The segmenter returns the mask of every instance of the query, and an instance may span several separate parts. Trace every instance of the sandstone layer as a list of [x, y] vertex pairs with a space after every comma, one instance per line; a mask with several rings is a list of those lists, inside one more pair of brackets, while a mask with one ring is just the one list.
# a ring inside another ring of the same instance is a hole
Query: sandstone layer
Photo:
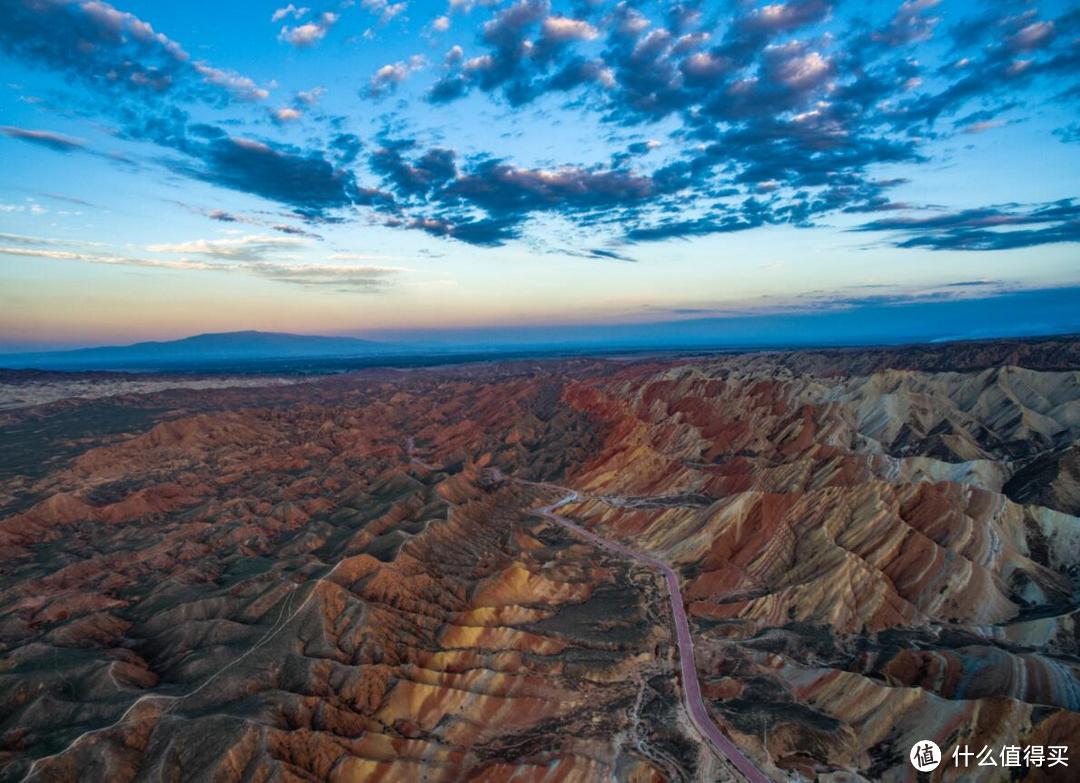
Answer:
[[[580, 538], [531, 512], [574, 490], [580, 498], [559, 511], [587, 529], [675, 567], [691, 621], [697, 670], [711, 718], [772, 779], [916, 780], [906, 752], [917, 739], [941, 745], [1070, 744], [1080, 753], [1080, 478], [1080, 361], [1075, 342], [1057, 340], [872, 351], [623, 360], [516, 362], [409, 371], [375, 370], [290, 384], [132, 388], [107, 397], [61, 399], [6, 412], [0, 432], [0, 780], [186, 780], [675, 781], [740, 779], [686, 718], [666, 584], [655, 571]], [[1061, 769], [942, 769], [932, 780], [1066, 780]]]

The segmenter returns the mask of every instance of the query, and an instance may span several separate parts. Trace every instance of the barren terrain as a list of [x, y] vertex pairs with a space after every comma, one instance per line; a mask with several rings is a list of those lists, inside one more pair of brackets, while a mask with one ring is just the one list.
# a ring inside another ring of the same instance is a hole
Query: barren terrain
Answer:
[[[1080, 353], [1074, 340], [709, 357], [507, 362], [407, 371], [373, 370], [289, 384], [264, 379], [125, 387], [108, 395], [52, 393], [6, 412], [0, 426], [0, 780], [187, 780], [667, 781], [768, 779], [915, 781], [906, 754], [917, 739], [942, 746], [1072, 745], [1080, 758], [1080, 518]], [[1060, 769], [941, 769], [930, 780], [1069, 780]], [[113, 380], [47, 379], [75, 390]]]

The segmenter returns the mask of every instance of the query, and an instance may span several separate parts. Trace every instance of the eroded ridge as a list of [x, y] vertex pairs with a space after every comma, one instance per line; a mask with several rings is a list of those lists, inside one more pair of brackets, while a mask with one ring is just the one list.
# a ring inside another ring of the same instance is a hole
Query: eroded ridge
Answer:
[[[1, 428], [0, 524], [0, 780], [151, 779], [202, 776], [223, 780], [699, 780], [851, 776], [906, 780], [908, 748], [918, 739], [975, 745], [1080, 745], [1077, 578], [1080, 567], [1080, 493], [1076, 477], [1080, 390], [1074, 348], [1059, 341], [1044, 347], [936, 347], [931, 351], [502, 363], [408, 372], [381, 370], [268, 386], [145, 389], [107, 398], [61, 400], [5, 412]], [[750, 765], [740, 773], [704, 736], [711, 725]], [[700, 715], [684, 697], [695, 682], [701, 687]], [[1055, 779], [1045, 768], [1020, 771], [1026, 780]]]
[[654, 557], [633, 550], [620, 543], [608, 540], [585, 529], [568, 519], [555, 513], [561, 507], [579, 499], [578, 492], [571, 490], [564, 498], [541, 508], [536, 513], [564, 527], [601, 548], [645, 564], [663, 575], [670, 599], [679, 655], [679, 669], [685, 707], [701, 735], [748, 780], [757, 783], [767, 783], [768, 779], [742, 752], [731, 740], [720, 732], [707, 711], [703, 702], [693, 649], [693, 642], [685, 611], [679, 578], [673, 569]]

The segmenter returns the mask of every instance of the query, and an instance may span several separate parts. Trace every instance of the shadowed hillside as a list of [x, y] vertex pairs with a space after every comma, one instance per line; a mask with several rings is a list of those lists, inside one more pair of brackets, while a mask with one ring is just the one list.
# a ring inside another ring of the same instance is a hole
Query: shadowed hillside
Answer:
[[[297, 383], [146, 385], [146, 381], [71, 377], [74, 390], [106, 380], [100, 395], [64, 398], [51, 375], [48, 401], [5, 411], [0, 436], [37, 456], [6, 448], [0, 487], [0, 779], [400, 780], [739, 780], [741, 775], [702, 738], [686, 712], [668, 590], [659, 572], [530, 512], [564, 497], [559, 513], [596, 534], [675, 568], [693, 637], [693, 655], [710, 719], [771, 779], [913, 780], [906, 752], [917, 739], [933, 739], [948, 753], [954, 745], [1080, 745], [1080, 648], [1078, 642], [1080, 371], [1075, 342], [1055, 341], [669, 359], [507, 362], [413, 371], [376, 370]], [[1016, 769], [1023, 780], [1057, 780], [1058, 768]], [[964, 779], [996, 780], [997, 770], [972, 769]]]

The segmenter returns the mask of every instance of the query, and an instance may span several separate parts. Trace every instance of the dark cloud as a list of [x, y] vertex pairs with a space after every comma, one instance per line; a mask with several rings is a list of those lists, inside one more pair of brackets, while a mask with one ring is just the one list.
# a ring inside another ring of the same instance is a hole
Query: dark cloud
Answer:
[[[1052, 79], [1066, 88], [1064, 96], [1076, 89], [1080, 72], [1080, 51], [1075, 40], [1065, 41], [1059, 32], [1080, 27], [1080, 13], [1067, 12], [1057, 19], [1038, 19], [1036, 8], [1028, 7], [1023, 12], [1010, 15], [1000, 10], [967, 20], [953, 28], [954, 58], [938, 69], [937, 78], [946, 81], [946, 86], [935, 93], [919, 92], [900, 102], [898, 109], [886, 115], [897, 128], [908, 130], [923, 123], [932, 125], [942, 119], [955, 115], [975, 103], [990, 104], [983, 112], [994, 117], [1017, 103], [1001, 99], [1003, 95], [1015, 96], [1040, 79]], [[971, 126], [961, 120], [955, 124], [961, 128]]]
[[482, 38], [494, 51], [493, 64], [482, 77], [485, 87], [489, 88], [512, 75], [528, 52], [525, 40], [526, 33], [549, 13], [551, 3], [547, 0], [519, 0], [506, 8], [498, 11], [492, 19], [482, 26]]
[[403, 213], [422, 213], [425, 217], [409, 219], [394, 218], [393, 225], [402, 225], [433, 234], [482, 245], [494, 245], [521, 236], [522, 227], [534, 214], [551, 213], [583, 227], [621, 218], [622, 212], [647, 207], [657, 198], [674, 194], [689, 182], [665, 174], [650, 177], [625, 168], [565, 166], [550, 169], [521, 167], [499, 159], [483, 158], [462, 161], [453, 150], [437, 147], [421, 151], [413, 140], [382, 137], [382, 145], [368, 157], [371, 170], [382, 177], [384, 186], [393, 194], [395, 209]]
[[102, 90], [121, 95], [154, 96], [168, 93], [177, 97], [221, 103], [231, 100], [261, 100], [268, 93], [246, 77], [194, 59], [177, 43], [134, 15], [120, 11], [103, 2], [64, 2], [60, 0], [12, 0], [4, 3], [3, 23], [0, 27], [0, 50], [25, 62], [45, 65]]
[[549, 0], [519, 0], [513, 4], [496, 12], [481, 28], [480, 43], [485, 50], [483, 54], [466, 58], [460, 46], [452, 48], [445, 59], [446, 73], [432, 86], [427, 98], [434, 103], [446, 103], [462, 97], [474, 88], [487, 92], [499, 92], [511, 105], [520, 106], [549, 91], [567, 91], [585, 84], [609, 84], [610, 72], [602, 61], [581, 56], [575, 52], [575, 46], [599, 37], [599, 30], [586, 19], [552, 14]]
[[270, 226], [273, 230], [286, 234], [294, 236], [300, 236], [312, 238], [321, 239], [319, 235], [297, 226], [277, 223]]
[[1072, 123], [1070, 125], [1057, 129], [1052, 133], [1065, 143], [1080, 143], [1080, 123]]
[[490, 160], [478, 164], [469, 172], [455, 180], [445, 191], [445, 198], [458, 198], [493, 212], [524, 212], [555, 209], [567, 212], [585, 209], [609, 208], [647, 199], [657, 193], [653, 179], [625, 171], [588, 169], [572, 167], [549, 170], [521, 168], [500, 161]]
[[[488, 247], [523, 237], [529, 220], [556, 218], [590, 235], [591, 242], [648, 241], [744, 230], [769, 223], [808, 226], [833, 213], [881, 215], [859, 229], [894, 232], [902, 247], [985, 249], [1074, 240], [1076, 218], [1016, 207], [954, 213], [948, 225], [945, 215], [903, 219], [912, 206], [889, 197], [898, 180], [882, 178], [881, 165], [925, 162], [925, 141], [985, 130], [1016, 118], [1034, 84], [1053, 85], [1061, 102], [1080, 100], [1080, 11], [1072, 9], [1051, 18], [1023, 0], [1004, 0], [946, 29], [936, 0], [903, 0], [885, 14], [823, 29], [837, 3], [826, 0], [649, 3], [635, 0], [608, 5], [581, 0], [554, 12], [548, 0], [516, 0], [507, 5], [469, 3], [487, 16], [474, 39], [449, 49], [426, 99], [441, 105], [478, 91], [514, 108], [548, 97], [599, 117], [623, 147], [603, 166], [564, 160], [542, 166], [420, 143], [399, 127], [366, 146], [339, 117], [329, 121], [325, 140], [292, 145], [239, 135], [226, 121], [194, 123], [185, 104], [195, 101], [219, 105], [266, 96], [253, 81], [200, 62], [140, 19], [102, 4], [13, 0], [0, 33], [0, 49], [27, 63], [45, 65], [96, 88], [123, 137], [153, 142], [167, 150], [171, 171], [287, 205], [305, 220], [343, 220], [352, 207], [370, 207], [381, 222]], [[384, 94], [424, 62], [413, 57], [380, 68], [364, 94]], [[6, 128], [5, 134], [63, 151], [76, 150], [75, 140]], [[319, 89], [296, 95], [292, 106], [306, 109], [318, 103]], [[1055, 132], [1065, 142], [1080, 138], [1075, 123]], [[639, 139], [664, 132], [662, 149]], [[978, 219], [1014, 222], [979, 225]]]
[[407, 162], [401, 152], [400, 145], [389, 144], [372, 152], [369, 162], [372, 171], [383, 176], [388, 183], [408, 196], [426, 193], [454, 178], [456, 174], [455, 153], [451, 149], [435, 148], [428, 151], [413, 163]]
[[335, 155], [339, 165], [347, 165], [352, 163], [356, 160], [363, 145], [362, 141], [355, 134], [347, 133], [338, 133], [329, 141], [329, 147], [331, 151]]
[[895, 235], [893, 242], [897, 247], [976, 251], [1015, 249], [1054, 243], [1080, 241], [1080, 203], [1074, 199], [1065, 199], [1024, 209], [1017, 207], [991, 207], [919, 216], [900, 216], [875, 220], [860, 226], [855, 230], [864, 232], [873, 231], [889, 232]]
[[635, 259], [623, 253], [611, 250], [595, 248], [587, 251], [587, 256], [594, 258], [605, 260], [615, 260], [629, 262], [635, 262]]
[[[613, 220], [625, 219], [639, 222], [626, 235], [634, 241], [743, 229], [767, 221], [806, 223], [810, 216], [828, 208], [850, 206], [839, 199], [844, 192], [883, 202], [879, 188], [849, 186], [868, 165], [916, 159], [912, 140], [884, 141], [878, 133], [853, 136], [848, 119], [866, 108], [852, 104], [831, 112], [821, 103], [827, 85], [836, 78], [836, 65], [806, 40], [772, 45], [777, 36], [826, 19], [832, 3], [812, 0], [748, 9], [735, 18], [717, 47], [702, 49], [709, 37], [695, 29], [702, 17], [695, 6], [672, 10], [672, 30], [653, 26], [635, 6], [619, 3], [606, 20], [607, 39], [603, 58], [592, 60], [562, 49], [539, 57], [518, 45], [545, 6], [526, 2], [495, 16], [485, 29], [485, 42], [497, 45], [486, 55], [461, 62], [433, 91], [431, 99], [450, 100], [472, 87], [501, 90], [512, 105], [546, 92], [603, 84], [611, 122], [630, 125], [680, 112], [696, 134], [711, 137], [706, 149], [663, 164], [650, 175], [620, 170], [631, 158], [650, 149], [641, 144], [613, 157], [613, 171], [598, 174], [570, 168], [542, 175], [501, 162], [489, 163], [454, 183], [447, 193], [463, 196], [470, 205], [503, 213], [555, 210], [580, 222], [595, 221], [604, 209]], [[799, 201], [771, 214], [766, 206], [733, 217], [724, 208], [720, 218], [642, 220], [642, 212], [665, 213], [683, 208], [681, 192], [694, 189], [687, 201], [718, 199], [738, 194], [738, 184], [752, 191], [775, 190], [780, 187], [828, 189], [824, 195], [799, 194]], [[595, 28], [581, 24], [572, 26], [582, 37]], [[881, 98], [867, 95], [864, 103]]]
[[842, 291], [825, 293], [814, 292], [796, 297], [792, 304], [780, 310], [791, 310], [809, 312], [825, 312], [839, 309], [860, 308], [878, 308], [977, 299], [998, 296], [1010, 292], [1008, 286], [994, 281], [966, 281], [958, 283], [947, 283], [930, 290], [884, 292], [875, 294], [853, 294]]
[[637, 263], [636, 259], [623, 252], [606, 248], [575, 249], [564, 247], [552, 247], [545, 252], [554, 255], [563, 255], [586, 259], [606, 261], [618, 261], [630, 263]]
[[[683, 151], [650, 172], [628, 175], [649, 185], [637, 204], [624, 193], [605, 201], [594, 181], [565, 192], [531, 183], [527, 173], [505, 176], [514, 166], [505, 162], [466, 174], [446, 192], [461, 194], [471, 205], [505, 214], [553, 209], [580, 222], [602, 220], [599, 211], [629, 223], [628, 238], [638, 240], [738, 230], [765, 222], [809, 225], [828, 212], [896, 212], [909, 207], [888, 198], [889, 184], [872, 175], [876, 165], [924, 162], [921, 140], [962, 132], [980, 132], [1004, 123], [1003, 115], [1025, 104], [1015, 96], [1038, 79], [1063, 79], [1062, 100], [1079, 98], [1080, 51], [1075, 45], [1080, 13], [1069, 11], [1055, 19], [1041, 18], [1029, 3], [1006, 2], [950, 30], [953, 58], [929, 72], [914, 53], [937, 34], [941, 17], [937, 0], [904, 0], [878, 27], [857, 18], [850, 27], [823, 34], [817, 26], [830, 18], [835, 4], [829, 0], [794, 0], [784, 3], [732, 2], [733, 14], [706, 19], [701, 3], [669, 4], [659, 25], [652, 5], [626, 1], [603, 13], [586, 2], [575, 9], [575, 20], [552, 16], [547, 2], [523, 0], [493, 15], [481, 34], [482, 54], [468, 58], [459, 46], [447, 57], [447, 71], [428, 96], [435, 102], [452, 101], [475, 89], [496, 93], [515, 107], [548, 93], [584, 89], [609, 123], [631, 127], [675, 116], [682, 127], [672, 135], [671, 149]], [[772, 194], [749, 216], [728, 200], [738, 195]], [[618, 171], [649, 150], [639, 144], [612, 156], [612, 169]], [[720, 217], [685, 218], [689, 204]], [[599, 58], [582, 47], [599, 35], [603, 45]], [[565, 31], [556, 45], [544, 37], [555, 27]]]
[[644, 155], [659, 146], [659, 142], [642, 141], [640, 142], [634, 142], [627, 146], [627, 151], [633, 155]]
[[965, 280], [963, 281], [957, 281], [944, 284], [944, 287], [953, 288], [984, 287], [992, 285], [997, 286], [1003, 285], [1003, 281], [995, 280]]
[[112, 164], [129, 171], [138, 171], [141, 167], [132, 159], [118, 152], [112, 151], [102, 151], [93, 148], [81, 139], [50, 131], [28, 129], [12, 126], [0, 126], [0, 135], [12, 138], [45, 148], [54, 152], [65, 154], [76, 152], [98, 157]]
[[228, 188], [258, 195], [264, 198], [292, 206], [300, 213], [315, 217], [329, 210], [350, 205], [358, 199], [354, 174], [336, 168], [317, 153], [292, 150], [249, 139], [223, 136], [198, 145], [188, 145], [196, 154], [198, 162], [177, 164], [175, 168], [195, 177]]
[[277, 232], [295, 237], [306, 237], [322, 240], [321, 236], [304, 228], [286, 223], [269, 220], [259, 214], [234, 213], [219, 208], [209, 209], [191, 205], [181, 201], [174, 202], [188, 211], [205, 216], [211, 220], [219, 222], [254, 226], [267, 227]]
[[667, 8], [666, 17], [667, 28], [676, 34], [687, 33], [699, 27], [702, 19], [702, 0], [691, 0], [687, 2], [674, 2]]
[[175, 107], [167, 107], [155, 112], [121, 111], [123, 135], [132, 139], [152, 142], [182, 154], [183, 159], [169, 158], [163, 161], [172, 171], [234, 190], [249, 193], [293, 208], [298, 214], [314, 219], [327, 218], [329, 211], [363, 203], [370, 203], [370, 195], [358, 186], [354, 173], [334, 165], [323, 150], [310, 150], [232, 135], [220, 127], [203, 123], [191, 123], [185, 111]]
[[479, 246], [498, 246], [520, 236], [520, 217], [508, 217], [477, 219], [457, 219], [441, 218], [416, 218], [406, 223], [407, 227], [420, 230], [435, 236], [451, 238]]
[[41, 192], [39, 195], [55, 200], [76, 205], [82, 207], [97, 208], [97, 205], [83, 199], [62, 194], [50, 192]]
[[434, 84], [428, 94], [429, 101], [433, 103], [448, 103], [465, 95], [469, 86], [468, 82], [462, 74], [456, 73], [442, 78]]
[[790, 2], [769, 4], [759, 8], [753, 7], [734, 18], [720, 48], [722, 56], [741, 59], [761, 51], [776, 36], [822, 21], [831, 13], [834, 3], [827, 0], [791, 0]]
[[[905, 207], [888, 199], [887, 190], [903, 183], [903, 179], [872, 179], [864, 173], [874, 163], [918, 160], [912, 140], [829, 138], [820, 129], [829, 119], [805, 118], [738, 124], [698, 151], [644, 174], [626, 166], [629, 161], [655, 147], [656, 143], [634, 142], [625, 153], [614, 155], [612, 167], [563, 166], [549, 169], [521, 167], [498, 159], [471, 160], [459, 171], [455, 154], [439, 147], [420, 154], [410, 140], [388, 142], [373, 154], [370, 163], [403, 208], [436, 208], [438, 214], [412, 226], [433, 234], [469, 241], [470, 233], [457, 229], [481, 215], [503, 229], [495, 237], [484, 231], [479, 238], [484, 245], [520, 234], [522, 223], [537, 213], [553, 213], [589, 231], [613, 229], [615, 238], [636, 242], [746, 230], [768, 223], [810, 224], [816, 216], [837, 211], [890, 211]], [[766, 200], [747, 198], [735, 206], [730, 200], [748, 191], [771, 196]], [[703, 217], [687, 218], [686, 214], [706, 208]], [[727, 180], [718, 185], [716, 171], [725, 171]]]
[[5, 136], [45, 147], [58, 152], [68, 152], [85, 149], [86, 144], [81, 140], [49, 131], [24, 129], [12, 126], [0, 126], [0, 132]]
[[767, 215], [756, 202], [744, 205], [743, 210], [724, 214], [708, 215], [691, 219], [682, 219], [670, 218], [652, 224], [635, 227], [626, 232], [626, 239], [631, 242], [655, 241], [676, 238], [686, 238], [721, 233], [728, 233], [746, 230], [758, 227], [767, 222]]
[[[953, 45], [953, 54], [957, 55], [981, 44], [989, 38], [997, 37], [995, 30], [1009, 14], [1001, 11], [1007, 4], [1003, 1], [999, 6], [990, 8], [978, 14], [969, 16], [951, 25], [948, 32]], [[1019, 5], [1013, 1], [1012, 6]]]
[[[550, 12], [550, 0], [520, 0], [510, 6], [498, 11], [482, 27], [481, 40], [487, 49], [487, 54], [463, 60], [460, 50], [446, 60], [451, 71], [434, 85], [429, 96], [433, 102], [445, 102], [461, 96], [474, 86], [487, 92], [501, 88], [511, 105], [519, 105], [535, 97], [536, 91], [531, 84], [530, 60], [537, 47], [528, 36]], [[549, 62], [554, 51], [564, 47], [545, 45], [545, 55], [537, 50], [537, 59]]]
[[940, 19], [932, 13], [940, 0], [905, 0], [885, 27], [872, 33], [872, 40], [889, 47], [903, 46], [928, 40], [931, 36]]
[[[357, 158], [361, 141], [351, 134], [339, 134], [331, 139], [328, 151], [305, 149], [232, 135], [217, 125], [191, 122], [182, 102], [196, 99], [216, 104], [239, 100], [259, 100], [267, 94], [249, 79], [192, 59], [181, 46], [133, 15], [99, 2], [73, 3], [44, 0], [16, 0], [5, 5], [5, 23], [0, 26], [0, 48], [23, 61], [49, 66], [96, 88], [104, 98], [101, 109], [118, 119], [121, 137], [155, 143], [184, 156], [164, 161], [173, 171], [290, 206], [304, 217], [324, 218], [330, 210], [376, 201], [374, 194], [359, 187], [353, 173], [341, 168]], [[80, 147], [79, 142], [50, 134], [12, 129], [9, 134], [65, 151]]]
[[612, 79], [611, 71], [602, 60], [576, 57], [569, 60], [556, 72], [551, 76], [546, 85], [548, 91], [563, 92], [587, 85], [609, 85]]

